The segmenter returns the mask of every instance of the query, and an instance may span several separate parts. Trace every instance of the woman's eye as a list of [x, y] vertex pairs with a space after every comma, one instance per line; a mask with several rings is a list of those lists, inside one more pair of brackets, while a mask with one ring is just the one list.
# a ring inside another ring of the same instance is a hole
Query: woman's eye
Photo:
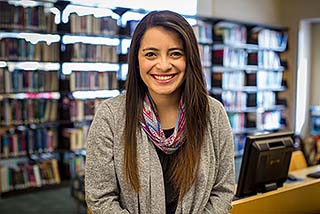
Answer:
[[179, 57], [183, 56], [183, 53], [179, 52], [173, 52], [172, 51], [171, 56], [178, 58], [176, 57]]
[[155, 53], [151, 52], [149, 52], [145, 54], [146, 57], [151, 58], [156, 56]]

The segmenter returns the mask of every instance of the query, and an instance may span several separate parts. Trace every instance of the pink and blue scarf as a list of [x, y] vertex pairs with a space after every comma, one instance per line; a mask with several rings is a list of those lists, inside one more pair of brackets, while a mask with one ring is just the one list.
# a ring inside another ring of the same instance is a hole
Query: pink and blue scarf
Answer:
[[143, 112], [140, 121], [140, 123], [143, 129], [152, 143], [165, 153], [170, 155], [180, 148], [186, 140], [185, 127], [186, 124], [185, 119], [185, 115], [184, 106], [181, 98], [179, 105], [178, 115], [176, 120], [176, 124], [173, 132], [170, 137], [166, 138], [164, 133], [161, 128], [159, 115], [157, 113], [156, 107], [150, 95], [146, 95], [144, 102]]

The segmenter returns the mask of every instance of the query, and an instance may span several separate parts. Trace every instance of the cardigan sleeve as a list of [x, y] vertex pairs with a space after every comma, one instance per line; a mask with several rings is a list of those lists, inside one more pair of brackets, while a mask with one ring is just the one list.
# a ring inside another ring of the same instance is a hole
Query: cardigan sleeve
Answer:
[[89, 130], [87, 142], [86, 153], [85, 176], [85, 183], [86, 201], [89, 208], [96, 214], [112, 214], [117, 213], [121, 214], [130, 213], [126, 210], [121, 208], [119, 201], [119, 192], [114, 164], [113, 145], [114, 134], [111, 127], [114, 127], [114, 121], [116, 121], [106, 101], [100, 105]]
[[226, 113], [222, 105], [217, 105], [221, 107], [217, 110], [218, 115], [215, 119], [215, 123], [219, 125], [213, 127], [218, 128], [218, 139], [214, 142], [218, 142], [214, 149], [216, 149], [215, 154], [217, 156], [216, 173], [216, 180], [211, 191], [210, 198], [205, 208], [203, 213], [218, 213], [220, 214], [229, 213], [231, 206], [232, 199], [234, 195], [235, 181], [234, 158], [234, 149], [233, 136], [229, 121]]

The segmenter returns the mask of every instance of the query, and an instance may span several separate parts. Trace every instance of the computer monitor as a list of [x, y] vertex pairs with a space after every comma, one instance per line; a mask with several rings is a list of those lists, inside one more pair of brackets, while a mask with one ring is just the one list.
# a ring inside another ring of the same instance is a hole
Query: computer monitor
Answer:
[[288, 171], [290, 163], [292, 151], [294, 150], [294, 137], [293, 132], [287, 131], [285, 132], [277, 132], [265, 134], [247, 136], [245, 147], [242, 159], [240, 171], [235, 198], [241, 198], [257, 194], [257, 193], [270, 191], [281, 187], [286, 180], [288, 175]]

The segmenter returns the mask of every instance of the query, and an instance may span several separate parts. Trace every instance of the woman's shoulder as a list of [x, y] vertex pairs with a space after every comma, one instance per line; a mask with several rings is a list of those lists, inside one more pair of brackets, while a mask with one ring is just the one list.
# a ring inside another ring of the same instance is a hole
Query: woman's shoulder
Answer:
[[208, 101], [210, 109], [211, 110], [218, 110], [216, 111], [222, 110], [224, 109], [223, 104], [218, 100], [213, 97], [212, 97], [208, 95]]
[[124, 112], [125, 106], [125, 101], [126, 97], [124, 93], [119, 95], [118, 95], [114, 97], [108, 98], [104, 100], [99, 104], [98, 111], [100, 112], [107, 111], [113, 114], [117, 114], [121, 112], [121, 115], [123, 110]]
[[125, 93], [121, 93], [123, 94], [117, 95], [117, 96], [105, 99], [101, 104], [105, 106], [108, 106], [110, 108], [118, 108], [122, 106], [124, 107], [125, 101], [126, 98]]

